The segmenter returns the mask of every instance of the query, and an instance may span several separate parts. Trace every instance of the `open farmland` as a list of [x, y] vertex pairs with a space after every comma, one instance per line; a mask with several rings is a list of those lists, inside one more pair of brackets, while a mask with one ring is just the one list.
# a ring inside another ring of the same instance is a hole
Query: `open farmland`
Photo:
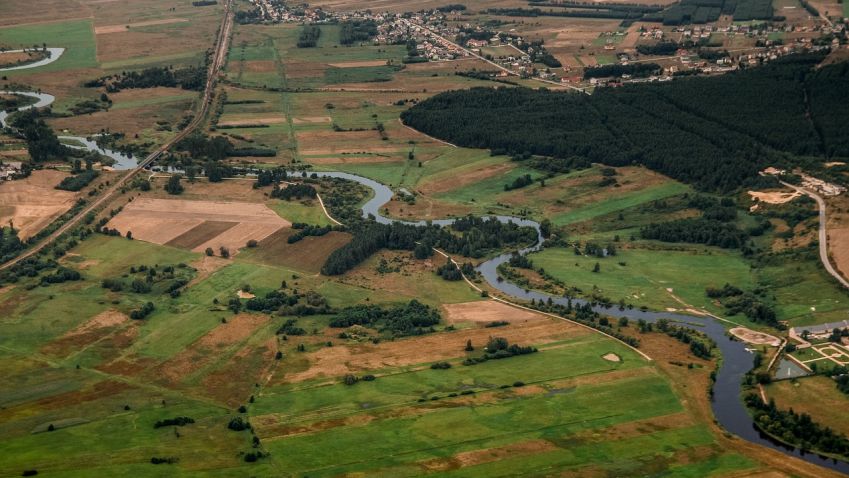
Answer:
[[262, 204], [203, 201], [168, 200], [148, 198], [140, 198], [127, 205], [121, 213], [110, 221], [106, 227], [120, 231], [124, 235], [131, 232], [133, 238], [157, 244], [164, 244], [203, 252], [207, 247], [217, 251], [220, 247], [225, 247], [234, 252], [243, 247], [250, 240], [260, 241], [282, 228], [290, 227], [291, 223], [285, 220]]
[[4, 225], [13, 224], [20, 238], [24, 240], [35, 234], [71, 207], [78, 196], [76, 193], [54, 189], [67, 174], [53, 170], [35, 171], [30, 177], [17, 181], [0, 183], [0, 222]]

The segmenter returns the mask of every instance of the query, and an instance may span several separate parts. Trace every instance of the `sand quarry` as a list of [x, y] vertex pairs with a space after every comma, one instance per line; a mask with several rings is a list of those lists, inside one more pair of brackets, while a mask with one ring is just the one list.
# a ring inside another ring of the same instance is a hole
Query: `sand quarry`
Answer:
[[124, 235], [131, 230], [133, 238], [157, 244], [189, 249], [197, 253], [211, 247], [217, 253], [220, 247], [227, 247], [233, 255], [250, 240], [261, 241], [278, 230], [291, 226], [290, 222], [282, 218], [263, 204], [225, 201], [213, 201], [139, 198], [124, 207], [123, 211], [109, 222], [106, 227], [116, 229]]

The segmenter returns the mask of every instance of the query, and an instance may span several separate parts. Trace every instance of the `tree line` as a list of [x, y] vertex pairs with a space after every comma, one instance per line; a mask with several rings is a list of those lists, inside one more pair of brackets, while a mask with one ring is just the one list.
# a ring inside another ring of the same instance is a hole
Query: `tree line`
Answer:
[[[493, 151], [559, 158], [573, 158], [615, 166], [640, 164], [703, 190], [726, 192], [761, 182], [758, 172], [768, 165], [817, 167], [803, 155], [827, 156], [849, 156], [849, 143], [839, 131], [840, 125], [849, 123], [849, 110], [826, 107], [831, 102], [849, 98], [840, 80], [849, 75], [845, 65], [831, 65], [813, 70], [823, 55], [791, 55], [762, 67], [714, 77], [695, 77], [657, 84], [627, 85], [621, 88], [597, 90], [592, 96], [521, 88], [479, 88], [441, 93], [417, 104], [402, 114], [404, 124], [462, 147], [488, 148]], [[806, 95], [813, 101], [810, 116], [805, 103]]]

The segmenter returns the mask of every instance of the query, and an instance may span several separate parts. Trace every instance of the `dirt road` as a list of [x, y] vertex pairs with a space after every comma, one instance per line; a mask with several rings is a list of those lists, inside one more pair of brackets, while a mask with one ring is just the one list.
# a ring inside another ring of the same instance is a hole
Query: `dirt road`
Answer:
[[110, 187], [102, 192], [98, 199], [85, 208], [54, 232], [16, 258], [0, 266], [0, 271], [9, 268], [23, 260], [38, 253], [66, 232], [72, 229], [90, 212], [94, 211], [112, 199], [116, 192], [137, 174], [151, 164], [161, 155], [197, 128], [203, 121], [209, 109], [217, 79], [225, 60], [229, 45], [230, 36], [232, 32], [233, 18], [232, 0], [226, 0], [224, 14], [216, 42], [214, 55], [210, 64], [207, 80], [199, 109], [191, 123], [177, 135], [141, 161], [137, 167], [120, 178]]
[[849, 281], [845, 278], [834, 268], [829, 259], [827, 239], [828, 240], [826, 221], [826, 204], [822, 197], [814, 192], [801, 187], [780, 181], [784, 186], [791, 188], [800, 193], [807, 195], [812, 198], [817, 202], [819, 211], [819, 251], [821, 260], [827, 272], [831, 275], [846, 288], [849, 289]]

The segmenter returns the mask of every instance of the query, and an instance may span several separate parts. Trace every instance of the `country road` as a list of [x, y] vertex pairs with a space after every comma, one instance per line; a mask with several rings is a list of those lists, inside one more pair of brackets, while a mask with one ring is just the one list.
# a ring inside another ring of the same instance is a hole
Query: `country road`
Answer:
[[813, 198], [817, 202], [819, 211], [819, 251], [821, 260], [827, 272], [831, 275], [846, 288], [849, 289], [849, 281], [840, 274], [833, 266], [829, 258], [827, 240], [828, 240], [826, 220], [827, 220], [826, 209], [826, 205], [824, 200], [821, 196], [810, 190], [781, 181], [778, 181], [783, 185], [808, 196]]
[[226, 58], [233, 24], [233, 17], [232, 0], [227, 0], [224, 6], [224, 15], [217, 36], [215, 48], [210, 66], [204, 91], [199, 108], [191, 122], [177, 135], [141, 161], [136, 168], [129, 171], [101, 193], [98, 198], [82, 210], [51, 234], [12, 260], [0, 265], [0, 270], [8, 269], [21, 261], [38, 253], [75, 226], [89, 213], [108, 203], [119, 190], [129, 181], [177, 143], [197, 128], [204, 120], [209, 110], [218, 76]]

